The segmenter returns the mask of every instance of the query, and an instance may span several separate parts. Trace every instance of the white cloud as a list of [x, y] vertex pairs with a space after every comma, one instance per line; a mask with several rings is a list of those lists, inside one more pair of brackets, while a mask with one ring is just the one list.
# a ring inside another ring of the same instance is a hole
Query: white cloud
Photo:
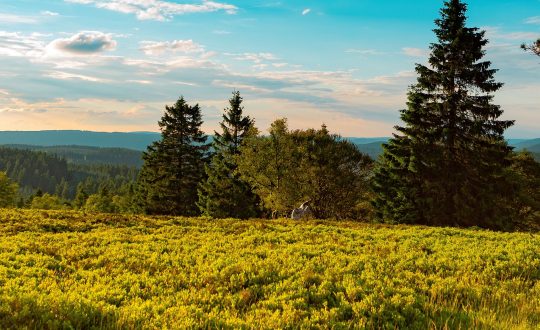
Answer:
[[138, 84], [147, 85], [152, 84], [152, 81], [146, 80], [127, 80], [127, 82], [135, 83]]
[[307, 8], [303, 10], [302, 13], [303, 16], [308, 15], [311, 11], [311, 9], [309, 8]]
[[213, 33], [219, 35], [228, 35], [232, 33], [230, 31], [222, 30], [214, 30]]
[[50, 16], [54, 17], [55, 16], [59, 16], [59, 13], [50, 11], [43, 11], [42, 10], [41, 15], [46, 16]]
[[344, 52], [349, 53], [351, 53], [365, 55], [382, 55], [386, 53], [373, 49], [348, 49]]
[[42, 35], [34, 34], [27, 35], [17, 32], [0, 31], [0, 55], [14, 57], [21, 57], [34, 58], [42, 56], [45, 44], [42, 40]]
[[177, 53], [175, 52], [186, 53], [199, 53], [204, 51], [204, 47], [196, 43], [191, 40], [176, 40], [172, 41], [159, 42], [151, 41], [144, 41], [140, 42], [140, 50], [144, 52], [147, 55], [158, 55], [162, 54], [166, 52], [170, 52]]
[[205, 0], [198, 4], [186, 3], [178, 3], [169, 1], [155, 0], [64, 0], [67, 2], [91, 5], [100, 8], [127, 14], [134, 14], [140, 20], [154, 20], [163, 21], [171, 19], [177, 15], [193, 13], [204, 13], [209, 12], [224, 11], [228, 14], [235, 14], [239, 8], [234, 5]]
[[115, 49], [117, 44], [110, 34], [106, 34], [98, 31], [82, 31], [68, 38], [57, 39], [53, 41], [47, 46], [48, 50], [54, 54], [63, 53], [82, 55], [94, 54]]
[[228, 53], [224, 55], [233, 56], [235, 60], [248, 61], [252, 62], [256, 64], [260, 64], [264, 61], [271, 61], [278, 60], [278, 59], [274, 54], [265, 52], [260, 52], [262, 53], [252, 53], [232, 54]]
[[85, 75], [66, 72], [60, 71], [54, 71], [47, 73], [46, 76], [54, 79], [65, 80], [79, 80], [91, 82], [105, 82], [106, 80], [95, 77], [93, 77]]
[[0, 22], [2, 23], [17, 24], [36, 24], [40, 22], [35, 17], [29, 16], [25, 16], [12, 14], [4, 13], [0, 13]]
[[540, 16], [533, 16], [535, 17], [530, 17], [525, 20], [525, 23], [528, 24], [540, 24]]
[[406, 47], [402, 49], [404, 55], [405, 54], [406, 56], [415, 57], [423, 57], [428, 55], [428, 53], [426, 50], [418, 48], [414, 48]]
[[500, 28], [488, 26], [481, 28], [486, 31], [487, 37], [490, 41], [493, 40], [501, 40], [516, 41], [521, 42], [535, 39], [539, 37], [539, 33], [537, 32], [520, 31], [510, 32], [502, 32]]

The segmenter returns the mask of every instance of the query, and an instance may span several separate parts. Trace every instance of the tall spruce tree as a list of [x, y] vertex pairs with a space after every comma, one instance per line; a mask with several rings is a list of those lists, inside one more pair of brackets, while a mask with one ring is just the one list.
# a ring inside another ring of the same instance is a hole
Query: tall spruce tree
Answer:
[[494, 80], [495, 70], [490, 68], [491, 62], [481, 60], [485, 54], [484, 47], [488, 42], [484, 37], [485, 32], [478, 29], [466, 27], [466, 5], [458, 0], [445, 1], [440, 18], [435, 21], [437, 27], [434, 31], [438, 39], [437, 43], [431, 44], [431, 53], [428, 66], [417, 64], [416, 69], [418, 76], [417, 83], [409, 88], [407, 109], [401, 111], [401, 118], [405, 125], [395, 127], [398, 132], [385, 146], [383, 154], [376, 169], [373, 184], [376, 197], [374, 205], [380, 218], [391, 223], [414, 223], [432, 225], [478, 226], [503, 229], [511, 227], [505, 195], [509, 190], [503, 174], [511, 151], [503, 137], [504, 131], [514, 123], [497, 119], [504, 113], [499, 106], [492, 104], [493, 94], [503, 86]]
[[239, 218], [250, 218], [258, 215], [258, 203], [256, 195], [252, 193], [250, 186], [240, 178], [236, 171], [235, 157], [239, 152], [239, 147], [250, 132], [254, 122], [249, 116], [243, 116], [243, 100], [239, 92], [235, 91], [229, 101], [229, 107], [224, 110], [221, 125], [221, 133], [215, 132], [213, 144], [215, 152], [210, 164], [205, 167], [207, 178], [199, 187], [199, 208], [204, 215], [216, 218], [234, 217]]
[[139, 207], [147, 214], [159, 214], [192, 216], [200, 214], [196, 203], [198, 199], [197, 192], [197, 186], [205, 178], [204, 167], [209, 147], [206, 143], [207, 137], [201, 130], [202, 118], [199, 105], [189, 106], [182, 96], [173, 106], [166, 106], [166, 111], [158, 123], [161, 131], [162, 139], [152, 144], [143, 155], [144, 163], [138, 178], [137, 197]]

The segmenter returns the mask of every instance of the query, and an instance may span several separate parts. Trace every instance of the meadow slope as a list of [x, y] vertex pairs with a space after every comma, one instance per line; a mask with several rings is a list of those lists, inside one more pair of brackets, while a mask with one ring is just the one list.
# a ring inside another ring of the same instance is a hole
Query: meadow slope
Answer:
[[502, 328], [534, 329], [540, 326], [540, 234], [500, 233], [478, 230], [372, 225], [344, 222], [269, 220], [219, 220], [103, 215], [85, 215], [74, 212], [0, 210], [0, 328], [289, 328]]

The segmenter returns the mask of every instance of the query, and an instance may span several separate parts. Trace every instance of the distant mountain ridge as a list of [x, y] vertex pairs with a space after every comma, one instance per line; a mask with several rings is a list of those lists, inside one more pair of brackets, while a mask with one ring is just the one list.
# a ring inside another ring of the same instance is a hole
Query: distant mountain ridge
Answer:
[[46, 146], [65, 146], [69, 145], [86, 146], [106, 148], [124, 148], [142, 151], [146, 150], [146, 147], [155, 141], [159, 140], [161, 136], [160, 133], [148, 132], [109, 132], [80, 131], [76, 130], [58, 130], [54, 131], [0, 131], [0, 144]]
[[[140, 152], [146, 150], [147, 146], [160, 139], [161, 137], [160, 133], [154, 132], [102, 132], [71, 130], [50, 130], [48, 131], [0, 131], [0, 145], [25, 145], [24, 148], [29, 149], [29, 146], [54, 147], [65, 146], [71, 146], [72, 150], [56, 150], [56, 153], [67, 158], [76, 158], [86, 153], [76, 149], [81, 147], [79, 146], [106, 148], [122, 148], [136, 150]], [[358, 148], [375, 159], [379, 156], [382, 151], [382, 144], [388, 141], [389, 137], [376, 137], [372, 138], [352, 137], [346, 137], [346, 139], [357, 145]], [[534, 139], [508, 139], [509, 144], [513, 146], [518, 150], [526, 149], [534, 153], [540, 153], [540, 138]], [[110, 150], [99, 150], [94, 153], [110, 153]], [[134, 160], [135, 155], [125, 156]], [[42, 151], [52, 152], [52, 149]], [[66, 155], [70, 152], [70, 156]]]

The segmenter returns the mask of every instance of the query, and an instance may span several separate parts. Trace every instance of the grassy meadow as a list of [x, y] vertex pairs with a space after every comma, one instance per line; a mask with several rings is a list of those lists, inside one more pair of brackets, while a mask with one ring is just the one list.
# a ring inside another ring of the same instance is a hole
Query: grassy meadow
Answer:
[[540, 235], [527, 233], [501, 233], [482, 230], [373, 225], [350, 222], [271, 220], [212, 220], [183, 218], [106, 215], [92, 215], [66, 211], [0, 210], [0, 328], [103, 328], [107, 329], [158, 328], [252, 328], [324, 329], [367, 328], [460, 329], [475, 328], [498, 329], [534, 329], [540, 327]]

